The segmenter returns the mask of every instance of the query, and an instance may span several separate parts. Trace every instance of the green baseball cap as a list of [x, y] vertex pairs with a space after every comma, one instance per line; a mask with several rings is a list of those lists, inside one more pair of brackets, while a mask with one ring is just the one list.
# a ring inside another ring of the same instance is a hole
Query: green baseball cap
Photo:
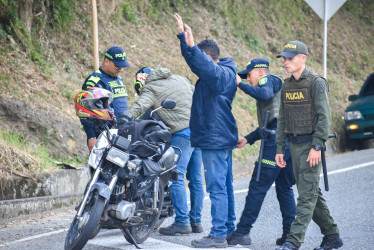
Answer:
[[298, 54], [303, 54], [308, 55], [308, 50], [306, 46], [303, 42], [297, 41], [289, 41], [284, 47], [282, 53], [280, 53], [277, 57], [277, 58], [281, 57], [292, 58]]

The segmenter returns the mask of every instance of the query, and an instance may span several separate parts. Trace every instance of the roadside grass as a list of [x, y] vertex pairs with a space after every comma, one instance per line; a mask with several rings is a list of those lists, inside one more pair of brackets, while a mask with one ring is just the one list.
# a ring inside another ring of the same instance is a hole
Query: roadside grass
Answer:
[[49, 172], [60, 169], [65, 165], [69, 165], [77, 168], [81, 166], [83, 162], [87, 162], [85, 158], [72, 157], [68, 158], [55, 158], [51, 157], [43, 145], [37, 145], [28, 141], [28, 138], [18, 133], [12, 133], [8, 131], [0, 130], [0, 162], [2, 163], [0, 166], [0, 178], [5, 179], [9, 179], [15, 175], [21, 177], [34, 179], [32, 175], [36, 173]]
[[[323, 23], [308, 5], [302, 0], [269, 0], [265, 5], [261, 1], [201, 0], [163, 0], [129, 1], [117, 0], [112, 13], [107, 6], [99, 7], [99, 19], [100, 61], [103, 57], [103, 51], [114, 44], [124, 46], [132, 66], [120, 73], [128, 88], [130, 105], [135, 99], [132, 84], [133, 74], [139, 66], [168, 67], [175, 74], [185, 75], [194, 85], [197, 79], [182, 59], [175, 34], [175, 24], [172, 18], [174, 12], [180, 13], [185, 21], [193, 28], [195, 40], [206, 39], [216, 39], [222, 50], [221, 55], [234, 57], [239, 69], [243, 69], [249, 60], [256, 57], [264, 57], [270, 61], [272, 73], [287, 75], [280, 60], [275, 58], [287, 41], [296, 39], [306, 41], [310, 52], [308, 63], [314, 71], [322, 74], [322, 39]], [[27, 33], [18, 18], [17, 1], [0, 1], [0, 5], [8, 5], [8, 12], [0, 14], [0, 90], [5, 95], [31, 102], [40, 108], [49, 107], [51, 102], [61, 111], [61, 115], [68, 118], [75, 117], [73, 105], [74, 96], [93, 67], [91, 51], [92, 38], [91, 7], [89, 3], [71, 0], [37, 2], [31, 33]], [[342, 118], [348, 94], [357, 93], [374, 62], [372, 55], [372, 44], [368, 34], [374, 21], [371, 15], [374, 4], [367, 1], [348, 0], [339, 11], [329, 22], [328, 57], [328, 74], [333, 117], [332, 131], [342, 131]], [[45, 135], [44, 131], [40, 131], [40, 141], [38, 145], [34, 144], [26, 137], [8, 132], [4, 137], [2, 130], [0, 138], [2, 147], [0, 154], [7, 154], [6, 158], [12, 158], [22, 171], [33, 169], [43, 170], [46, 164], [53, 168], [59, 168], [54, 162], [66, 162], [73, 165], [84, 162], [84, 159], [73, 158], [59, 159], [53, 157], [43, 146], [53, 139]], [[233, 111], [238, 124], [239, 136], [243, 136], [254, 130], [257, 126], [255, 101], [238, 90], [233, 106]], [[259, 143], [233, 151], [234, 159], [245, 161], [248, 155], [254, 156], [258, 154]], [[19, 144], [6, 146], [11, 137]], [[30, 159], [22, 154], [30, 154]]]

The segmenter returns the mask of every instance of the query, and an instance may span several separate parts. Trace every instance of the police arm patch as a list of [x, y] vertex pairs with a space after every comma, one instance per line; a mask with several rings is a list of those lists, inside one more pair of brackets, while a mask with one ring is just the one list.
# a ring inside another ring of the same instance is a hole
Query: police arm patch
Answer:
[[317, 81], [319, 82], [316, 82], [316, 87], [318, 91], [318, 92], [322, 93], [325, 92], [326, 86], [327, 85], [323, 82], [321, 81]]
[[265, 76], [263, 76], [259, 81], [259, 86], [263, 86], [262, 85], [266, 84], [266, 83], [268, 80], [269, 79]]

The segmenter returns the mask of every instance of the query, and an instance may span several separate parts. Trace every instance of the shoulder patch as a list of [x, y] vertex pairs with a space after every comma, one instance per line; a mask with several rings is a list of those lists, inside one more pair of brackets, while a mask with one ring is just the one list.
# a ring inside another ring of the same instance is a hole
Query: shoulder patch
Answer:
[[318, 92], [322, 93], [325, 92], [326, 86], [326, 84], [325, 83], [321, 81], [317, 81], [316, 83], [316, 87], [318, 91]]
[[261, 86], [265, 84], [266, 84], [266, 83], [268, 80], [267, 76], [262, 76], [264, 77], [260, 78], [259, 82], [259, 86]]

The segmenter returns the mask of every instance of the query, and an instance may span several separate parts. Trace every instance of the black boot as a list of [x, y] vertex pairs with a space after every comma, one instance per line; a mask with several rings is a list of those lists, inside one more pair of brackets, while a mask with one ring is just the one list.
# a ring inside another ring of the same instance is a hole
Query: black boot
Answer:
[[192, 231], [192, 229], [190, 225], [186, 226], [178, 226], [174, 224], [171, 225], [167, 227], [163, 227], [159, 229], [159, 233], [165, 235], [174, 235], [178, 233], [181, 234], [190, 234]]
[[250, 245], [251, 243], [251, 239], [249, 235], [250, 234], [245, 235], [235, 232], [234, 233], [227, 237], [228, 246], [229, 245], [238, 245], [236, 244], [243, 245]]
[[277, 250], [297, 250], [300, 248], [296, 246], [293, 243], [286, 241], [283, 245], [276, 249]]
[[199, 224], [191, 224], [192, 232], [193, 233], [200, 233], [204, 231], [202, 226]]
[[276, 240], [276, 245], [280, 246], [284, 244], [286, 240], [287, 236], [287, 234], [282, 234], [282, 236]]
[[319, 247], [318, 247], [313, 250], [328, 250], [337, 249], [343, 246], [343, 242], [341, 238], [338, 236], [333, 238], [328, 238], [324, 237]]

